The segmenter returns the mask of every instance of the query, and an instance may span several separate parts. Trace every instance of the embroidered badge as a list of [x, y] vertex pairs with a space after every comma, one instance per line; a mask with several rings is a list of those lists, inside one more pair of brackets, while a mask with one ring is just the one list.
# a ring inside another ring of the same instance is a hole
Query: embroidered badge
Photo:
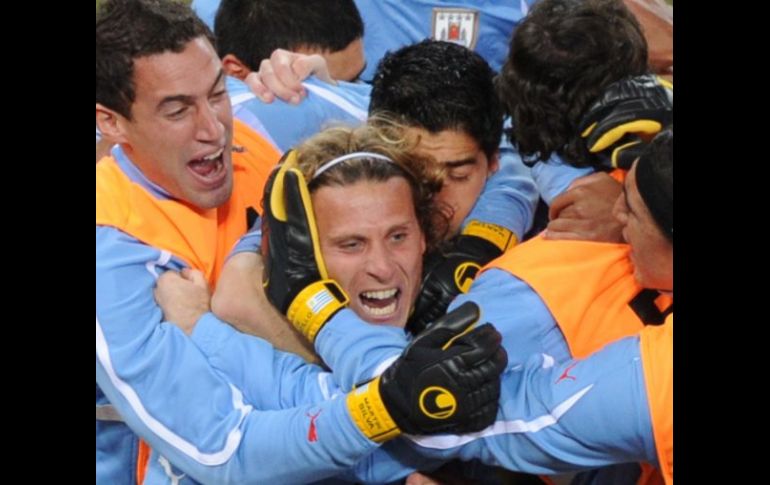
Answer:
[[447, 41], [459, 44], [471, 49], [475, 48], [478, 36], [479, 12], [475, 10], [459, 8], [433, 8], [432, 31], [432, 37], [437, 40]]

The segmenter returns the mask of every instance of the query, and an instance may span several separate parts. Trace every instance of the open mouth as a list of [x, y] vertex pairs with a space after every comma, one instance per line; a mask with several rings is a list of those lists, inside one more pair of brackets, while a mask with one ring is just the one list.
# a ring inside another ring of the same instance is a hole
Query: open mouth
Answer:
[[398, 306], [398, 301], [400, 294], [400, 290], [395, 288], [380, 290], [364, 291], [359, 294], [359, 299], [365, 312], [371, 316], [378, 317], [390, 316], [395, 312]]
[[223, 180], [226, 173], [223, 160], [224, 147], [216, 152], [208, 156], [193, 160], [188, 163], [189, 169], [202, 184], [209, 187], [219, 185]]

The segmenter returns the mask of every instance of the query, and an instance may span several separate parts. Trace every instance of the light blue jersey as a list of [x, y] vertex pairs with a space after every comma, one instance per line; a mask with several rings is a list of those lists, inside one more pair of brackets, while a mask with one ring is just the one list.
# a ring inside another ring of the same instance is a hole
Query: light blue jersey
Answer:
[[513, 31], [529, 10], [529, 2], [522, 0], [462, 0], [458, 1], [428, 0], [354, 0], [364, 22], [364, 46], [367, 65], [360, 78], [370, 82], [378, 63], [386, 53], [428, 38], [456, 42], [470, 48], [482, 56], [495, 71], [499, 71], [507, 58], [508, 50]]
[[[410, 467], [394, 460], [392, 454], [410, 456], [403, 448], [404, 439], [391, 442], [389, 450], [379, 450], [357, 467], [358, 476], [376, 482], [388, 482], [404, 476], [414, 469], [436, 466], [436, 462], [456, 458], [464, 460], [478, 459], [485, 464], [528, 473], [549, 474], [592, 469], [615, 464], [643, 461], [658, 465], [643, 373], [638, 336], [632, 336], [614, 342], [584, 360], [561, 360], [546, 352], [508, 356], [514, 362], [502, 376], [500, 407], [495, 423], [482, 431], [463, 435], [407, 436], [411, 446], [425, 461], [412, 457]], [[347, 334], [345, 341], [355, 342], [354, 347], [329, 349], [317, 340], [316, 347], [325, 362], [368, 369], [370, 360], [378, 359], [382, 348], [393, 347], [400, 353], [405, 343], [403, 329], [363, 324], [350, 310], [342, 310], [318, 333], [318, 339], [329, 339], [328, 333], [333, 332], [340, 343], [343, 332]], [[248, 360], [235, 349], [221, 350], [235, 368]], [[374, 374], [381, 372], [394, 360], [394, 356], [381, 362]], [[338, 325], [344, 321], [356, 323], [350, 326]]]
[[632, 336], [613, 343], [583, 360], [568, 361], [558, 364], [552, 356], [545, 354], [533, 355], [521, 369], [507, 372], [502, 379], [500, 408], [496, 422], [480, 432], [464, 435], [444, 435], [414, 439], [418, 451], [427, 456], [466, 459], [479, 458], [485, 463], [527, 473], [548, 474], [602, 467], [615, 464], [644, 461], [658, 465], [640, 352], [639, 336]]
[[191, 4], [191, 8], [198, 16], [213, 32], [217, 9], [218, 9], [221, 0], [193, 0]]
[[[153, 449], [145, 483], [171, 483], [175, 477], [207, 483], [292, 483], [316, 480], [350, 468], [378, 447], [364, 436], [351, 419], [343, 396], [333, 399], [340, 393], [329, 374], [293, 355], [277, 351], [265, 340], [240, 334], [208, 312], [199, 320], [190, 338], [174, 325], [165, 321], [152, 293], [158, 275], [167, 270], [179, 270], [188, 264], [170, 252], [146, 244], [112, 226], [96, 225], [96, 395], [97, 413], [112, 409], [118, 420], [97, 420], [97, 482], [114, 484], [135, 483], [136, 431]], [[112, 150], [121, 171], [158, 199], [168, 201], [168, 193], [148, 180], [117, 147]], [[227, 355], [221, 355], [224, 348], [237, 348], [248, 375], [232, 375]], [[248, 379], [249, 387], [240, 384]]]
[[[513, 31], [529, 10], [530, 0], [462, 0], [458, 1], [428, 0], [355, 0], [364, 24], [364, 34], [363, 41], [367, 66], [360, 76], [363, 81], [371, 82], [378, 63], [386, 53], [428, 38], [456, 42], [470, 48], [482, 56], [495, 71], [499, 71], [506, 60]], [[193, 0], [191, 7], [208, 26], [213, 29], [216, 12], [221, 0]]]
[[525, 165], [519, 155], [504, 137], [500, 146], [498, 171], [488, 178], [482, 191], [472, 209], [461, 225], [461, 231], [471, 221], [475, 220], [494, 224], [509, 229], [517, 236], [517, 240], [521, 241], [526, 233], [532, 226], [535, 211], [539, 197], [537, 187], [532, 177], [530, 168]]
[[589, 175], [595, 172], [595, 169], [591, 167], [584, 167], [580, 168], [574, 167], [562, 161], [558, 155], [555, 154], [545, 162], [537, 162], [531, 169], [531, 173], [543, 200], [550, 206], [555, 198], [567, 190], [572, 182], [581, 177]]
[[232, 77], [227, 77], [226, 85], [233, 109], [233, 116], [247, 124], [270, 141], [282, 152], [296, 146], [306, 139], [327, 127], [342, 124], [353, 126], [366, 121], [371, 88], [368, 84], [340, 82], [335, 86], [311, 77], [303, 82], [308, 94], [297, 106], [278, 99], [270, 103], [264, 103], [252, 93], [247, 85], [241, 81]]

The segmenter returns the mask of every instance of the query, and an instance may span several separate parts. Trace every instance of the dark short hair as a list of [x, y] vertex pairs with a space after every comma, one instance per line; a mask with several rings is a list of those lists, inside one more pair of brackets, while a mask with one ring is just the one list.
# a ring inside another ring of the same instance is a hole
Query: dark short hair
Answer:
[[270, 57], [271, 53], [278, 48], [293, 50], [308, 48], [334, 52], [345, 49], [350, 43], [363, 36], [364, 28], [360, 14], [353, 0], [222, 0], [215, 18], [214, 29], [218, 43], [218, 53], [221, 58], [231, 53], [252, 70], [258, 70], [261, 61]]
[[466, 133], [476, 141], [489, 158], [498, 150], [502, 134], [503, 118], [503, 108], [496, 94], [493, 80], [495, 73], [481, 56], [460, 45], [443, 41], [425, 40], [418, 43], [404, 47], [394, 52], [388, 52], [378, 65], [373, 78], [369, 113], [387, 113], [407, 125], [422, 128], [432, 133], [448, 130], [455, 130]]
[[539, 160], [546, 160], [555, 152], [573, 166], [600, 166], [598, 157], [589, 153], [578, 133], [579, 122], [587, 109], [607, 86], [626, 77], [647, 73], [647, 45], [638, 21], [620, 0], [539, 0], [515, 31], [511, 43], [508, 58], [497, 81], [498, 90], [507, 111], [512, 117], [513, 127], [508, 134], [525, 161], [529, 163]]
[[663, 234], [673, 243], [673, 124], [657, 134], [653, 140], [646, 146], [639, 159], [636, 166], [636, 182], [637, 188], [647, 208]]
[[131, 119], [131, 106], [135, 100], [134, 63], [135, 59], [165, 52], [181, 52], [187, 43], [199, 37], [205, 37], [214, 45], [213, 34], [188, 6], [171, 0], [106, 0], [96, 11], [96, 102], [119, 113], [126, 118]]

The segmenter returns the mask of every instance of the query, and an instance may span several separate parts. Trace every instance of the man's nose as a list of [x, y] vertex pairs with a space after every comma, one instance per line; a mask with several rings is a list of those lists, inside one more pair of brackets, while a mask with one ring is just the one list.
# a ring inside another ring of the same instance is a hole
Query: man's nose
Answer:
[[197, 136], [200, 141], [213, 142], [217, 142], [222, 139], [224, 135], [225, 127], [223, 123], [221, 123], [218, 117], [218, 112], [214, 107], [207, 103], [204, 103], [202, 107], [198, 110], [197, 125]]
[[369, 253], [367, 256], [366, 269], [368, 273], [380, 281], [384, 282], [390, 280], [395, 270], [395, 265], [394, 260], [390, 251], [384, 244], [376, 244], [371, 246]]

